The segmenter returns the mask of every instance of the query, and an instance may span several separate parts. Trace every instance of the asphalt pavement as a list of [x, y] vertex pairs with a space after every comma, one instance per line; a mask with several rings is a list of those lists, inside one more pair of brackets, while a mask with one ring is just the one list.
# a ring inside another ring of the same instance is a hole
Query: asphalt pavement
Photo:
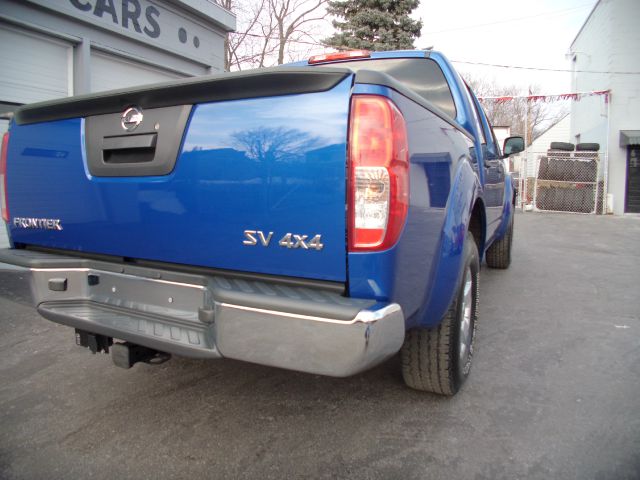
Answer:
[[[204, 361], [177, 358], [158, 366], [139, 364], [127, 371], [114, 366], [108, 355], [93, 355], [74, 344], [73, 330], [44, 320], [30, 308], [27, 288], [10, 299], [0, 299], [0, 479], [131, 479], [234, 478], [509, 479], [640, 479], [640, 218], [528, 213], [517, 215], [512, 268], [501, 272], [482, 267], [479, 329], [471, 378], [456, 397], [448, 398], [413, 391], [403, 386], [397, 357], [370, 371], [348, 379], [334, 379], [224, 360]], [[19, 270], [0, 269], [0, 297], [23, 275]]]

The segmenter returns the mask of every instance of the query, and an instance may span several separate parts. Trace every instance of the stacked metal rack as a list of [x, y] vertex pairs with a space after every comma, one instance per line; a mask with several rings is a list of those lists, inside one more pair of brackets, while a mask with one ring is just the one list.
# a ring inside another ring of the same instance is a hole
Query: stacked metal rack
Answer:
[[597, 208], [601, 203], [602, 192], [598, 182], [600, 161], [599, 154], [599, 145], [594, 143], [581, 143], [576, 146], [570, 143], [560, 142], [552, 142], [546, 156], [540, 157], [534, 190], [534, 203], [536, 210], [547, 211], [583, 213], [595, 213]]

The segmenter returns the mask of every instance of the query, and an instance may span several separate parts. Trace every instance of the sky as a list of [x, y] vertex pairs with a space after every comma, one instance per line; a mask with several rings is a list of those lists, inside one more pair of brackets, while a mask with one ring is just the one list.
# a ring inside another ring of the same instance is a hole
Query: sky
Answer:
[[[596, 3], [596, 0], [444, 0], [423, 0], [412, 16], [423, 20], [422, 35], [415, 43], [416, 48], [433, 47], [453, 61], [558, 69], [570, 69], [570, 63], [566, 56], [573, 41]], [[475, 66], [462, 63], [453, 63], [462, 75], [468, 74], [506, 85], [518, 85], [525, 94], [531, 85], [535, 94], [567, 93], [571, 91], [571, 74], [567, 72], [550, 72]]]

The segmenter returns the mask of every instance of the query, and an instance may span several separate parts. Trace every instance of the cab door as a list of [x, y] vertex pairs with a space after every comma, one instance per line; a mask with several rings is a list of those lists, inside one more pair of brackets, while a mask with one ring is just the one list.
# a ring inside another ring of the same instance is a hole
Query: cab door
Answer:
[[505, 179], [506, 171], [504, 162], [498, 145], [487, 117], [482, 107], [474, 94], [470, 91], [474, 107], [481, 125], [481, 132], [482, 151], [484, 174], [484, 198], [487, 211], [487, 239], [491, 238], [496, 230], [499, 226], [503, 211], [505, 191]]

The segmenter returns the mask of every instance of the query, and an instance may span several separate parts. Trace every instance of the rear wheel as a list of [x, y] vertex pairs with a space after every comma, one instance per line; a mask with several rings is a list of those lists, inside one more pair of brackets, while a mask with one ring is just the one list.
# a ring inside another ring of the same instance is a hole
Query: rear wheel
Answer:
[[406, 384], [413, 389], [431, 392], [444, 395], [454, 395], [460, 388], [468, 376], [471, 368], [478, 304], [479, 257], [477, 248], [471, 232], [467, 232], [464, 248], [464, 267], [462, 276], [452, 303], [440, 324], [434, 328], [419, 328], [411, 330], [407, 333], [401, 352], [403, 377]]
[[513, 226], [515, 214], [512, 212], [507, 230], [502, 238], [493, 242], [486, 252], [486, 259], [487, 265], [491, 268], [506, 269], [510, 266], [511, 260], [511, 253], [513, 237]]

